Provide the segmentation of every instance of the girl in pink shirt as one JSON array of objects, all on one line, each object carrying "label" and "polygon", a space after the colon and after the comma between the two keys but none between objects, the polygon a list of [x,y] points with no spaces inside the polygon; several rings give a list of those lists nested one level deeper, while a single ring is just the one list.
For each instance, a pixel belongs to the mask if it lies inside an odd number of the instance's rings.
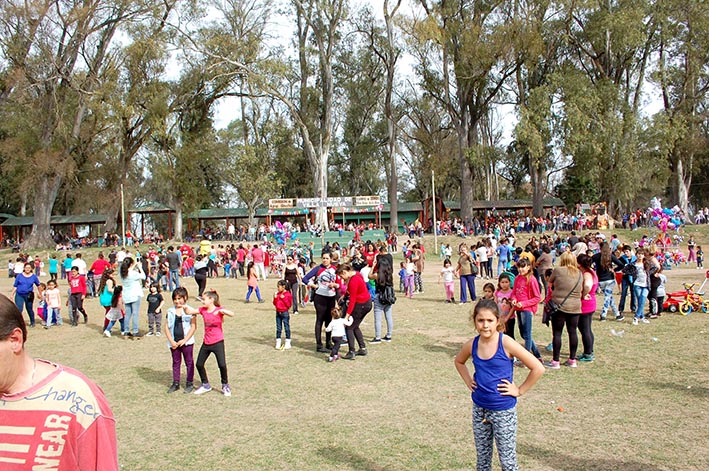
[{"label": "girl in pink shirt", "polygon": [[515,277],[512,299],[513,306],[516,312],[517,319],[521,336],[524,340],[525,348],[542,362],[542,357],[532,337],[532,322],[533,316],[537,311],[538,305],[541,299],[540,289],[539,285],[531,271],[531,264],[527,258],[520,258],[517,263],[519,275]]},{"label": "girl in pink shirt", "polygon": [[222,393],[227,397],[231,396],[231,390],[229,385],[228,378],[224,344],[223,319],[224,315],[232,317],[235,313],[221,307],[218,294],[215,290],[203,292],[202,298],[203,306],[197,310],[184,306],[185,313],[192,315],[201,315],[205,325],[204,340],[199,352],[196,365],[202,385],[193,393],[199,395],[212,391],[205,367],[206,361],[211,353],[215,354],[220,372],[222,387]]}]

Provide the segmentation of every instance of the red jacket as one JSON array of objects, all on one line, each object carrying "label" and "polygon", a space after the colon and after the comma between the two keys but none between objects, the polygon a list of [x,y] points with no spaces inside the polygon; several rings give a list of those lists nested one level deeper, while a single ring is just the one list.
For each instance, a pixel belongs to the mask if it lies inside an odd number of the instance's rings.
[{"label": "red jacket", "polygon": [[353,311],[356,304],[362,304],[371,300],[371,297],[365,281],[360,273],[357,273],[348,280],[347,291],[350,297],[348,305],[347,314],[351,314]]},{"label": "red jacket", "polygon": [[287,291],[277,292],[274,297],[273,301],[273,305],[275,306],[277,312],[281,313],[289,311],[292,305],[292,296],[291,292]]}]

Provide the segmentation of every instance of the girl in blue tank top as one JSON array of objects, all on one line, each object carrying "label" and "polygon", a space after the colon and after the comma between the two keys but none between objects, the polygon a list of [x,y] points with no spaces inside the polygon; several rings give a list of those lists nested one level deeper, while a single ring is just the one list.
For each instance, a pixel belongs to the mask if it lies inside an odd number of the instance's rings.
[{"label": "girl in blue tank top", "polygon": [[[471,318],[479,335],[464,344],[455,359],[455,367],[471,393],[473,402],[473,427],[477,457],[477,470],[490,470],[492,465],[493,445],[493,438],[497,445],[502,471],[518,470],[516,455],[517,416],[516,411],[517,398],[525,393],[534,385],[544,372],[544,365],[511,337],[503,335],[504,322],[500,322],[498,307],[494,300],[481,299],[476,305]],[[513,383],[513,357],[518,358],[530,371],[524,382],[519,387]],[[466,363],[472,357],[475,375],[471,376]]]}]

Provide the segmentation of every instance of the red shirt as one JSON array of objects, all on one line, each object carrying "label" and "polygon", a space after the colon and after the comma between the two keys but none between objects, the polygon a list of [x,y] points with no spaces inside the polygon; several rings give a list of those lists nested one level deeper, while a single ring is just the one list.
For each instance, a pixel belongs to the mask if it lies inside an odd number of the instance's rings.
[{"label": "red shirt", "polygon": [[85,278],[79,275],[73,277],[70,273],[68,282],[69,281],[71,292],[72,294],[76,293],[80,293],[85,295],[87,290]]},{"label": "red shirt", "polygon": [[277,292],[273,300],[273,305],[275,306],[277,313],[287,312],[291,308],[292,304],[292,295],[289,291]]},{"label": "red shirt", "polygon": [[203,318],[205,327],[204,340],[204,345],[212,345],[220,341],[224,340],[223,325],[223,314],[221,314],[221,307],[217,307],[211,312],[207,311],[207,308],[203,306],[198,309]]},{"label": "red shirt", "polygon": [[100,259],[95,260],[90,268],[92,272],[93,270],[94,276],[98,276],[102,275],[105,270],[106,269],[111,267],[111,264],[107,260],[98,258]]},{"label": "red shirt", "polygon": [[347,314],[351,314],[353,311],[356,304],[362,304],[371,300],[370,294],[364,279],[360,273],[357,273],[348,280],[347,291],[350,297],[348,305]]}]

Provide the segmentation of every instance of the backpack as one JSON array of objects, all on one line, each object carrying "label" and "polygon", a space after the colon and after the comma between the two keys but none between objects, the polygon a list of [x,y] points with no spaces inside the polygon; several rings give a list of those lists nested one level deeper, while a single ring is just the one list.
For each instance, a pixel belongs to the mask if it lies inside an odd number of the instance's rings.
[{"label": "backpack", "polygon": [[628,263],[622,268],[621,272],[624,276],[633,277],[633,278],[637,276],[637,268],[634,263]]},{"label": "backpack", "polygon": [[393,305],[396,301],[396,297],[394,289],[392,285],[387,285],[378,292],[378,296],[379,302],[383,305]]}]

